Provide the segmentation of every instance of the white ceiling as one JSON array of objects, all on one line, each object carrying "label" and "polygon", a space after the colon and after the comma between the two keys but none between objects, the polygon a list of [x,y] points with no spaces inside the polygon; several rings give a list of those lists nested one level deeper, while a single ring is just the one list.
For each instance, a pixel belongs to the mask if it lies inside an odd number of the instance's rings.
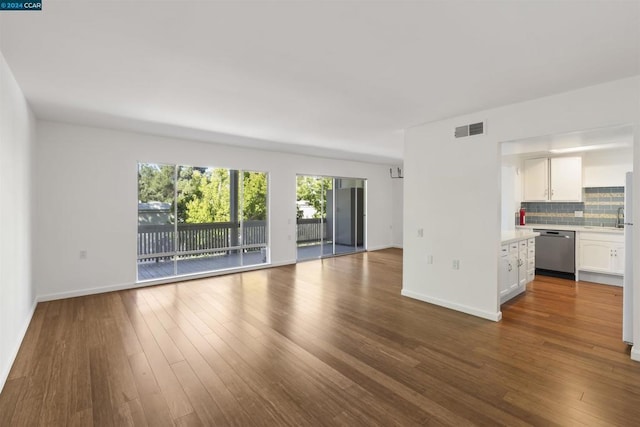
[{"label": "white ceiling", "polygon": [[[339,157],[399,161],[402,157],[403,129],[414,125],[640,74],[640,1],[467,1],[289,2],[45,1],[42,12],[1,12],[0,17],[0,48],[38,118],[68,121],[271,149],[305,152]],[[246,139],[221,134],[251,137]]]},{"label": "white ceiling", "polygon": [[539,136],[513,141],[502,142],[501,149],[503,159],[518,159],[531,158],[548,155],[557,155],[573,153],[581,153],[589,151],[597,151],[627,149],[633,149],[634,128],[630,125],[616,126],[590,129],[552,135]]}]

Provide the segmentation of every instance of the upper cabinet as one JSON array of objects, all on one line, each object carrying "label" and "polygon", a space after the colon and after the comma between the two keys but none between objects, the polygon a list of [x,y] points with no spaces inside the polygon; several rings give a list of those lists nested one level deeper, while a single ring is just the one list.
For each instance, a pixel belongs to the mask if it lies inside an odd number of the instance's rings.
[{"label": "upper cabinet", "polygon": [[530,202],[541,201],[581,201],[582,197],[582,159],[579,157],[558,157],[556,158],[545,158],[529,159],[524,161],[524,201]]},{"label": "upper cabinet", "polygon": [[548,201],[549,185],[549,158],[538,158],[536,159],[529,159],[524,161],[524,188],[523,197],[524,201],[532,202],[537,201]]}]

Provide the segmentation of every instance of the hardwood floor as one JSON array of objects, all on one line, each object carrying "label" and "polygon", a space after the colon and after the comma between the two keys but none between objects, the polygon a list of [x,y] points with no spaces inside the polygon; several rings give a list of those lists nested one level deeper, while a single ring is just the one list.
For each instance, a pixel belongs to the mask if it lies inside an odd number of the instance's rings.
[{"label": "hardwood floor", "polygon": [[385,250],[207,279],[49,302],[39,304],[0,400],[0,426],[217,425],[490,425],[637,425],[640,415],[640,364],[629,360],[629,349],[621,341],[621,288],[537,277],[526,293],[503,306],[503,321],[494,323],[400,296],[402,251]]}]

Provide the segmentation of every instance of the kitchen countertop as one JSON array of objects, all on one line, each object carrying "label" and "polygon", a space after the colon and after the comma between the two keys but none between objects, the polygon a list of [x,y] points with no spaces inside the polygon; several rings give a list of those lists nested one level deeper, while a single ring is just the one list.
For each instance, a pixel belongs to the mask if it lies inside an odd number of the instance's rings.
[{"label": "kitchen countertop", "polygon": [[620,234],[624,234],[624,228],[589,226],[561,225],[550,224],[528,224],[524,226],[516,226],[516,230],[536,229],[559,230],[573,231],[586,232],[596,232]]},{"label": "kitchen countertop", "polygon": [[533,238],[540,235],[540,233],[529,230],[523,229],[512,231],[503,231],[501,235],[501,244],[506,244],[525,239]]}]

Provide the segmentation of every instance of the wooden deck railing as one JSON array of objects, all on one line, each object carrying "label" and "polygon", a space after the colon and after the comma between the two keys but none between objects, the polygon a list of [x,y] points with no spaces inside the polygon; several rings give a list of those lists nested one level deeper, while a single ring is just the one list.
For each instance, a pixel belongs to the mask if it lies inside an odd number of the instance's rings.
[{"label": "wooden deck railing", "polygon": [[326,239],[326,219],[314,218],[306,218],[304,219],[297,219],[297,243],[309,243],[318,242],[322,239]]},{"label": "wooden deck railing", "polygon": [[[229,222],[194,224],[180,223],[177,227],[177,249],[175,245],[175,229],[173,224],[161,225],[138,225],[138,256],[140,261],[152,260],[158,258],[152,255],[168,256],[174,252],[183,253],[210,253],[222,251],[235,245],[232,239],[233,233],[239,232],[236,224]],[[316,219],[297,219],[297,243],[311,243],[319,241],[326,236],[326,220]],[[266,221],[244,221],[242,245],[266,245],[267,237]],[[149,258],[143,257],[150,254]]]}]

